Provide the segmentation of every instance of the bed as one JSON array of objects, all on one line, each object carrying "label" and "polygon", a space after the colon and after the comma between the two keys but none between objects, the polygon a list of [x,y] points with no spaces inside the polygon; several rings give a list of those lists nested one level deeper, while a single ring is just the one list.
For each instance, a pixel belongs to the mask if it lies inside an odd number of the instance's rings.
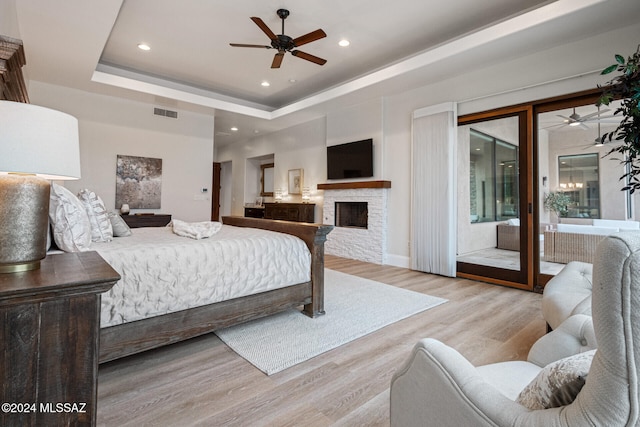
[{"label": "bed", "polygon": [[[136,229],[133,238],[117,238],[112,242],[93,245],[94,249],[124,277],[102,298],[100,346],[100,363],[109,361],[211,332],[217,329],[265,316],[290,308],[301,306],[304,314],[314,317],[324,313],[324,243],[333,226],[239,217],[223,217],[223,228],[211,239],[196,240],[174,235],[170,229]],[[196,282],[209,282],[204,264],[214,265],[224,282],[231,283],[232,290],[210,291],[197,287]],[[266,246],[265,230],[287,234],[274,240],[294,240],[306,255],[292,257],[300,248],[285,246]],[[254,250],[245,242],[211,250],[201,245],[213,244],[216,239],[232,242],[235,234],[248,236],[259,248]],[[158,292],[149,285],[150,277],[164,284],[167,290]],[[177,273],[177,264],[186,265],[187,269]],[[158,237],[156,245],[141,246]],[[165,264],[169,264],[169,270],[159,269]],[[135,269],[135,264],[142,266],[143,271]],[[284,270],[284,275],[270,274]],[[232,264],[229,269],[221,264]],[[136,284],[138,280],[147,284]]]}]

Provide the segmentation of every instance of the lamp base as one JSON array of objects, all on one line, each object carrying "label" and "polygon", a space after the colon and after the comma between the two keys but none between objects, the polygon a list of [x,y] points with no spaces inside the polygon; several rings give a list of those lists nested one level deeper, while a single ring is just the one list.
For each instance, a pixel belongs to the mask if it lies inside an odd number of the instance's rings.
[{"label": "lamp base", "polygon": [[46,250],[48,230],[48,217],[50,190],[50,183],[45,179],[30,175],[0,175],[0,273],[13,273],[37,269],[40,267],[40,261],[46,257]]},{"label": "lamp base", "polygon": [[0,264],[0,274],[13,273],[23,272],[26,271],[35,270],[40,268],[40,261],[34,261],[36,262],[31,262],[15,264]]}]

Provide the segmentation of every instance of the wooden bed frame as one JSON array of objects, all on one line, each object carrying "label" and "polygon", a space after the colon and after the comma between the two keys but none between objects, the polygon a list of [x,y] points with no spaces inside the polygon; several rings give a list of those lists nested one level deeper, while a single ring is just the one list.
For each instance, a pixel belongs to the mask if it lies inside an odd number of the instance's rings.
[{"label": "wooden bed frame", "polygon": [[227,225],[265,229],[289,234],[299,237],[305,242],[311,253],[311,281],[270,291],[229,300],[101,329],[100,336],[99,362],[102,363],[211,332],[218,329],[265,316],[293,307],[304,306],[303,312],[312,318],[324,313],[324,244],[327,235],[334,227],[329,225],[314,224],[240,217],[227,216],[222,218],[222,222]]}]

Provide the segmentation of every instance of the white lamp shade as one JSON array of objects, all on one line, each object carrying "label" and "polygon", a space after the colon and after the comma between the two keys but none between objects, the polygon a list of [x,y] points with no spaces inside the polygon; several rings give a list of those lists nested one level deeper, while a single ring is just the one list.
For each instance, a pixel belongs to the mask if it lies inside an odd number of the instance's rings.
[{"label": "white lamp shade", "polygon": [[17,173],[34,174],[46,179],[64,180],[80,178],[80,165],[78,123],[76,118],[65,113],[30,104],[7,101],[0,101],[0,173]]}]

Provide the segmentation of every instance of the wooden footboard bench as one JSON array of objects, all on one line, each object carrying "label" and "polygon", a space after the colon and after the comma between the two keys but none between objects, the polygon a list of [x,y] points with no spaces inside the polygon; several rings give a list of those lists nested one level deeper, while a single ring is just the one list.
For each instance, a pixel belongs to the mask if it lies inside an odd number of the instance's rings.
[{"label": "wooden footboard bench", "polygon": [[303,306],[303,312],[311,317],[324,314],[324,243],[333,226],[327,225],[227,216],[222,218],[222,222],[227,225],[264,229],[294,235],[304,241],[311,253],[311,281],[279,289],[220,302],[101,329],[100,337],[99,362],[105,362],[209,333],[215,330],[265,316],[294,307]]}]

